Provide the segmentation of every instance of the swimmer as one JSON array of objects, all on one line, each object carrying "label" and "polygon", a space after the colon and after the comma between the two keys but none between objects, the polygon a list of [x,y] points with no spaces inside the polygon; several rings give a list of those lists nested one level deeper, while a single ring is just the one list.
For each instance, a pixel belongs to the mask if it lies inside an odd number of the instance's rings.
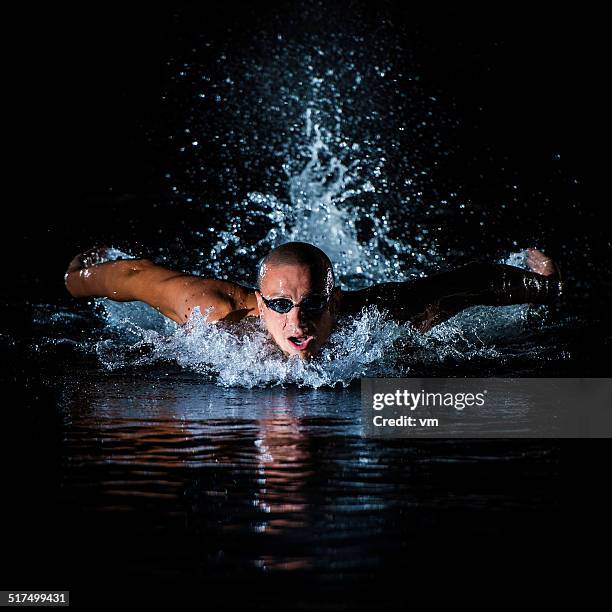
[{"label": "swimmer", "polygon": [[273,340],[286,355],[309,359],[315,356],[328,339],[339,317],[358,313],[364,306],[373,305],[388,311],[394,320],[411,323],[423,333],[472,305],[496,306],[525,303],[550,304],[560,295],[562,284],[558,268],[553,260],[535,248],[527,249],[527,261],[530,271],[503,264],[470,263],[454,270],[407,282],[385,282],[355,291],[345,291],[337,287],[332,263],[324,252],[315,246],[304,242],[289,242],[273,249],[259,262],[256,289],[237,283],[195,276],[164,268],[147,259],[104,261],[105,248],[93,249],[77,256],[71,261],[65,276],[66,288],[73,297],[105,297],[117,301],[143,301],[180,325],[188,320],[194,308],[199,307],[203,314],[209,308],[208,321],[239,321],[247,317],[258,317]]}]

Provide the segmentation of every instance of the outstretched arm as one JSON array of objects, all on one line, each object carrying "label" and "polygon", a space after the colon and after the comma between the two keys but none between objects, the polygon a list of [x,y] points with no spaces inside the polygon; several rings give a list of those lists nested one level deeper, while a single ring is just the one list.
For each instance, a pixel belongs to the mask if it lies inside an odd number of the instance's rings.
[{"label": "outstretched arm", "polygon": [[516,267],[502,264],[471,263],[455,270],[406,283],[383,283],[355,293],[364,304],[373,303],[388,309],[397,320],[411,321],[420,331],[426,331],[468,307],[478,305],[492,305],[496,306],[525,303],[551,303],[560,294],[561,282],[557,267],[552,260],[536,249],[528,249],[528,261],[531,271],[526,271]]},{"label": "outstretched arm", "polygon": [[209,321],[219,320],[226,317],[235,311],[247,308],[248,289],[234,283],[203,278],[171,270],[157,265],[146,259],[118,260],[101,263],[93,263],[98,259],[91,251],[73,258],[65,275],[65,286],[73,297],[105,297],[117,301],[143,301],[180,325],[186,322],[195,306],[199,306],[203,314],[206,308],[210,308]]}]

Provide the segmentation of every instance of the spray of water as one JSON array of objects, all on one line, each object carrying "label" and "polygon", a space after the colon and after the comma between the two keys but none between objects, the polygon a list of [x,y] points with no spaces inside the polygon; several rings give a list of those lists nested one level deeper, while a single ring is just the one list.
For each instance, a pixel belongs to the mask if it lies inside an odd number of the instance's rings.
[{"label": "spray of water", "polygon": [[[495,343],[501,338],[507,340],[521,334],[527,320],[528,307],[516,306],[499,309],[473,308],[422,335],[407,324],[399,324],[374,307],[364,309],[359,315],[342,319],[319,357],[310,363],[295,357],[287,359],[270,338],[257,319],[236,323],[209,323],[206,314],[196,308],[185,326],[179,326],[144,304],[97,299],[97,311],[104,322],[104,337],[77,344],[81,350],[93,352],[104,366],[110,370],[173,363],[219,385],[252,387],[266,385],[293,384],[312,387],[347,385],[362,376],[407,376],[416,368],[438,366],[448,361],[499,360],[504,354]],[[216,232],[218,239],[210,252],[222,271],[228,269],[230,262],[224,252],[232,245],[251,254],[289,240],[302,240],[320,245],[329,254],[346,286],[355,287],[367,282],[380,282],[391,279],[403,279],[395,257],[385,258],[380,247],[383,243],[400,255],[411,246],[390,239],[385,233],[384,219],[376,219],[371,239],[363,244],[354,229],[357,216],[364,211],[347,205],[354,195],[373,188],[371,183],[351,174],[351,167],[333,155],[324,141],[320,126],[310,123],[306,114],[306,131],[312,137],[310,158],[298,173],[288,178],[288,200],[284,202],[271,195],[253,193],[237,206],[227,228]],[[247,237],[231,231],[237,225],[264,218],[271,227],[262,238],[250,244]],[[514,253],[505,262],[525,266],[523,253]],[[127,258],[130,254],[114,249],[107,253],[108,259]]]},{"label": "spray of water", "polygon": [[[378,210],[375,199],[367,208],[359,202],[359,196],[368,193],[376,195],[377,189],[368,176],[361,173],[361,161],[356,154],[353,161],[343,160],[331,150],[329,143],[332,138],[328,131],[312,121],[313,110],[309,108],[305,114],[305,133],[309,140],[307,161],[301,171],[287,177],[287,198],[282,199],[270,194],[252,192],[233,209],[226,228],[208,228],[218,237],[209,253],[209,262],[213,262],[213,271],[221,276],[224,270],[236,268],[235,256],[247,255],[250,262],[276,246],[289,241],[303,241],[313,243],[326,252],[333,263],[342,288],[355,289],[376,282],[391,280],[406,280],[407,274],[401,268],[402,257],[417,251],[408,240],[402,241],[391,238],[388,232],[388,216]],[[249,245],[246,237],[258,226],[267,228],[263,236]],[[370,224],[369,235],[364,238],[359,236],[358,225],[362,218],[367,218]],[[433,251],[425,251],[417,256],[417,261],[436,256]]]},{"label": "spray of water", "polygon": [[[439,269],[445,262],[428,227],[410,217],[421,206],[444,208],[449,199],[423,204],[423,193],[433,181],[428,172],[444,154],[437,131],[445,123],[441,113],[436,112],[437,129],[432,118],[437,99],[425,96],[415,75],[395,64],[388,52],[390,42],[365,44],[366,39],[334,32],[323,44],[287,44],[280,35],[265,40],[266,62],[255,51],[232,65],[224,52],[219,55],[221,79],[212,79],[191,61],[177,69],[175,97],[187,100],[186,126],[173,137],[186,170],[181,184],[176,172],[168,172],[172,191],[186,203],[199,200],[209,219],[208,226],[190,229],[198,247],[191,272],[245,283],[254,280],[255,262],[272,248],[287,241],[299,240],[316,244],[330,256],[342,289],[356,289],[378,282],[407,280]],[[544,326],[541,310],[518,306],[499,308],[472,308],[423,335],[372,307],[340,320],[325,349],[312,363],[284,356],[255,319],[238,324],[208,323],[207,314],[196,309],[182,328],[144,304],[94,300],[102,326],[85,339],[68,337],[73,314],[56,312],[57,325],[66,324],[48,341],[91,353],[109,370],[171,363],[223,386],[251,386],[293,384],[315,387],[345,385],[362,376],[395,376],[426,373],[448,362],[456,364],[474,361],[496,363],[513,357],[517,350],[512,343],[535,325]],[[226,163],[222,181],[231,197],[226,208],[197,195],[212,180],[206,159],[212,155]],[[240,196],[240,185],[247,184],[255,159],[264,158],[260,189]],[[514,252],[505,263],[524,266],[523,254]],[[245,167],[231,163],[237,147],[241,152]],[[546,350],[532,342],[527,350],[542,356]],[[108,258],[131,257],[129,253],[112,250]],[[216,134],[211,118],[224,130]],[[41,309],[40,320],[49,321]]]}]

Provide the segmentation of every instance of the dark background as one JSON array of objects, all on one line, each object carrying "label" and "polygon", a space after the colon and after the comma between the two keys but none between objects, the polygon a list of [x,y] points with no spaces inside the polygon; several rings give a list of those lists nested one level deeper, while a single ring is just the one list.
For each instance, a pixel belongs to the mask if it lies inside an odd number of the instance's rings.
[{"label": "dark background", "polygon": [[[146,246],[149,226],[156,224],[152,202],[167,199],[169,186],[162,176],[172,166],[174,153],[159,135],[181,122],[176,109],[161,100],[175,68],[166,63],[184,55],[200,35],[213,42],[233,37],[237,48],[259,28],[275,28],[288,4],[263,2],[255,8],[236,3],[177,8],[106,3],[86,7],[38,7],[12,21],[20,36],[9,64],[16,77],[14,114],[8,119],[16,131],[11,162],[17,162],[7,181],[6,213],[16,220],[5,225],[5,261],[19,261],[8,266],[12,281],[3,288],[10,297],[29,295],[32,300],[48,301],[63,296],[62,276],[70,257],[98,241],[111,241],[116,220],[112,207],[131,206],[135,234]],[[599,118],[604,105],[603,27],[600,14],[566,9],[474,11],[455,10],[427,14],[403,3],[322,3],[321,11],[347,12],[375,28],[383,19],[400,25],[417,62],[425,89],[440,91],[462,126],[450,136],[461,144],[461,151],[440,172],[461,182],[465,194],[477,203],[500,194],[500,183],[516,177],[524,200],[535,199],[533,208],[538,208],[538,193],[553,199],[544,217],[533,214],[534,233],[556,258],[581,259],[574,246],[569,253],[562,253],[568,234],[591,235],[598,256],[608,256],[609,242],[602,234],[607,196],[595,193],[595,179],[603,168],[600,145],[606,125]],[[169,236],[181,230],[177,217],[189,218],[190,210],[185,207],[165,215],[164,230]],[[509,211],[499,223],[520,222],[524,210]],[[554,231],[546,232],[547,215],[555,214]],[[314,18],[308,24],[314,33],[322,25]],[[290,36],[292,24],[283,27]]]},{"label": "dark background", "polygon": [[[68,261],[78,252],[114,236],[116,217],[111,213],[125,204],[134,214],[134,225],[144,237],[159,222],[149,204],[169,198],[163,176],[173,152],[161,142],[147,138],[151,129],[177,121],[160,99],[171,72],[166,61],[189,47],[194,37],[203,32],[220,41],[230,25],[238,39],[273,19],[284,4],[257,3],[257,9],[231,2],[186,9],[113,3],[100,3],[86,6],[30,7],[6,19],[16,37],[7,56],[10,111],[6,116],[10,162],[5,180],[3,262],[5,267],[3,331],[27,330],[30,320],[29,303],[67,301],[62,279]],[[496,189],[500,159],[505,158],[527,192],[539,191],[545,181],[548,192],[576,205],[556,208],[555,231],[546,239],[565,265],[581,253],[561,249],[569,233],[587,237],[599,267],[592,273],[607,284],[609,233],[607,191],[597,188],[599,178],[608,175],[601,145],[606,143],[604,31],[604,17],[585,8],[518,9],[512,6],[494,11],[439,10],[435,16],[398,2],[373,5],[347,2],[341,10],[358,11],[373,24],[386,17],[408,27],[425,84],[452,99],[463,126],[454,136],[462,142],[464,156],[447,168],[448,173],[465,178],[465,192],[483,199]],[[567,560],[577,572],[590,567],[590,544],[608,536],[609,509],[605,497],[609,445],[604,441],[566,441],[560,447],[566,477],[567,524],[559,524],[553,559],[549,541],[525,548],[525,557],[504,558],[503,571],[526,568],[531,579],[547,565],[560,571],[563,560],[558,555],[566,546]],[[61,441],[46,434],[57,425],[54,413],[44,410],[56,400],[31,374],[26,394],[19,398],[18,428],[20,453],[11,457],[13,494],[22,496],[18,515],[5,522],[19,536],[20,558],[36,554],[34,546],[53,523],[52,515],[39,523],[38,506],[52,490],[60,466],[48,465],[50,489],[29,490],[27,477],[50,456],[58,456]],[[180,214],[162,219],[169,234],[180,230]],[[20,362],[7,369],[15,381],[24,376]],[[486,555],[502,552],[490,541]],[[488,558],[480,558],[476,567],[484,568]],[[456,567],[462,555],[452,556]],[[492,149],[493,159],[481,152]],[[586,275],[590,268],[577,263]]]}]

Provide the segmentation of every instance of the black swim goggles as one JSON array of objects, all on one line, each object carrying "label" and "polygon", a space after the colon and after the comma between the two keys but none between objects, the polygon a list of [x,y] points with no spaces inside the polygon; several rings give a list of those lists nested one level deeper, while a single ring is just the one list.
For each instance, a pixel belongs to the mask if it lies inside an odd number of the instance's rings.
[{"label": "black swim goggles", "polygon": [[296,304],[291,300],[287,298],[276,298],[268,300],[262,295],[262,299],[266,306],[277,313],[286,314],[296,307],[300,307],[305,313],[315,314],[323,311],[329,303],[330,296],[322,295],[314,295],[304,298],[301,302]]}]

